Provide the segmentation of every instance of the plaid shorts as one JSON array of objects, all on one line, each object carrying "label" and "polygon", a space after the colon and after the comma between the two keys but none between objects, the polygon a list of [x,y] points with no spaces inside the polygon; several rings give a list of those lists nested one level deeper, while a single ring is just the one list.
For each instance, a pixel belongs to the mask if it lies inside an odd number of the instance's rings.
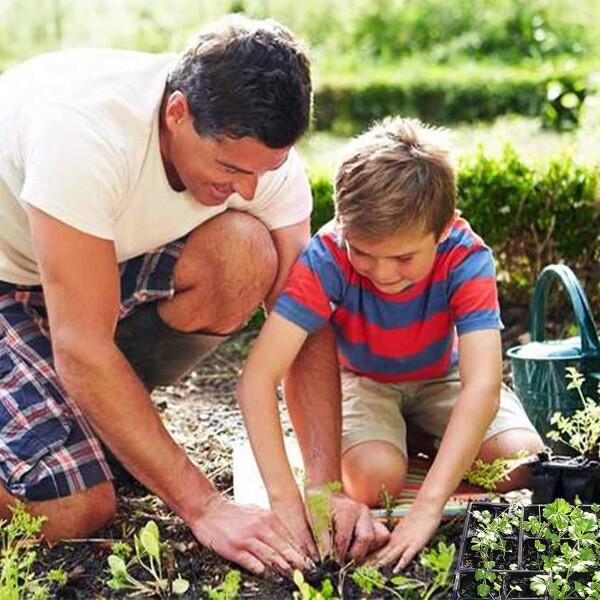
[{"label": "plaid shorts", "polygon": [[[46,500],[75,494],[113,477],[101,443],[75,403],[67,394],[58,377],[54,368],[46,310],[41,286],[24,286],[0,282],[0,479],[10,494],[30,500]],[[119,319],[126,317],[142,304],[172,297],[174,293],[173,276],[174,266],[184,247],[185,238],[121,264],[121,299]]]}]

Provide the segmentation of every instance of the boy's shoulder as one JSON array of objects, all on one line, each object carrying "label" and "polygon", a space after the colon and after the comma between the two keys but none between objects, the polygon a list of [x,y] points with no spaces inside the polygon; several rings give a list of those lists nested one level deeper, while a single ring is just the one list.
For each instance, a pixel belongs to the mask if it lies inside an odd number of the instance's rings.
[{"label": "boy's shoulder", "polygon": [[448,236],[444,241],[439,244],[438,252],[444,253],[456,248],[468,250],[473,250],[487,247],[484,241],[472,228],[467,219],[459,215],[455,220]]}]

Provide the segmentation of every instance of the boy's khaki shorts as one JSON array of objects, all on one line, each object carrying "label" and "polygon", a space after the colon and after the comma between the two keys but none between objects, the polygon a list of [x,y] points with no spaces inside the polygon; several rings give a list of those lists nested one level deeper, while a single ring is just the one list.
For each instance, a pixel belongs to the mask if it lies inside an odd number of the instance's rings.
[{"label": "boy's khaki shorts", "polygon": [[[397,447],[407,457],[407,422],[418,427],[438,440],[442,437],[459,394],[461,386],[458,370],[456,369],[443,378],[403,383],[382,383],[342,370],[342,404],[343,420],[342,453],[358,444],[369,441],[386,441]],[[484,441],[504,431],[512,429],[525,429],[535,432],[534,427],[527,416],[519,398],[503,383],[498,413],[484,436]]]}]

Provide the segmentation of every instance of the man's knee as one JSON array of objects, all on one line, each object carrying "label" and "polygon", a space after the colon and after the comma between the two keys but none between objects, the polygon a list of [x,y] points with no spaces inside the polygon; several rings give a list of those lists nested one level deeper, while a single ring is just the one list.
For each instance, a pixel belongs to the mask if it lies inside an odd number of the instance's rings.
[{"label": "man's knee", "polygon": [[[168,314],[161,308],[161,315],[172,325],[184,331],[204,330],[214,333],[228,333],[242,326],[268,294],[276,278],[278,263],[277,252],[271,236],[264,224],[252,216],[236,211],[228,211],[200,226],[189,235],[184,250],[175,267],[175,283],[177,304],[170,300],[171,309]],[[179,314],[173,314],[176,309]]]},{"label": "man's knee", "polygon": [[108,481],[92,487],[82,492],[69,496],[51,500],[28,503],[28,508],[32,515],[43,515],[48,519],[44,522],[42,530],[45,538],[51,542],[63,539],[84,538],[89,536],[106,525],[115,518],[117,504],[115,491],[112,482]]}]

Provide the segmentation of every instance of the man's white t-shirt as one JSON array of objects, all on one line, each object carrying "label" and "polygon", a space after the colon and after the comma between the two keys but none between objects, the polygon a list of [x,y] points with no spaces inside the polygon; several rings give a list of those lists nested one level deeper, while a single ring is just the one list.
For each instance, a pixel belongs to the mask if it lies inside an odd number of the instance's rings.
[{"label": "man's white t-shirt", "polygon": [[310,186],[300,160],[294,149],[280,168],[261,177],[253,200],[249,202],[233,193],[223,205],[208,207],[196,202],[187,191],[176,192],[169,185],[160,154],[158,129],[159,109],[168,73],[178,56],[171,54],[153,54],[107,49],[79,49],[41,55],[0,75],[0,281],[29,285],[39,284],[40,280],[24,206],[28,203],[78,230],[114,242],[119,263],[177,239],[208,219],[230,208],[245,211],[259,218],[271,230],[298,223],[309,216],[311,208]]}]

